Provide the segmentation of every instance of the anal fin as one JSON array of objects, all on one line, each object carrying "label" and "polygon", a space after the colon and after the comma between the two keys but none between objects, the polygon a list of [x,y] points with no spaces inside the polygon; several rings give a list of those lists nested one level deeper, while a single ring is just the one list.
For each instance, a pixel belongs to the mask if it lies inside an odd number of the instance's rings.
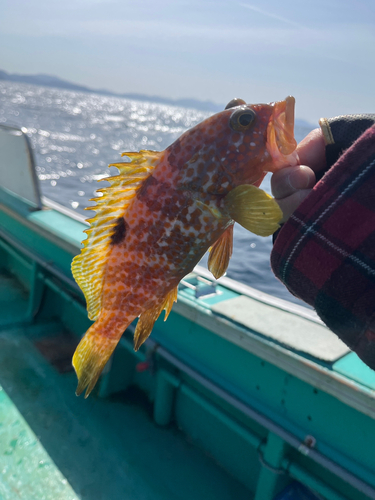
[{"label": "anal fin", "polygon": [[178,287],[175,287],[168,293],[164,300],[161,310],[165,309],[165,314],[164,321],[166,321],[172,309],[174,301],[175,302],[177,302],[178,292]]},{"label": "anal fin", "polygon": [[225,274],[232,254],[233,248],[233,224],[229,226],[211,248],[208,260],[208,268],[215,278],[218,279]]},{"label": "anal fin", "polygon": [[252,185],[240,185],[231,191],[224,199],[224,205],[230,217],[241,225],[246,229],[260,236],[268,236],[274,233],[280,227],[279,224],[282,218],[283,214],[276,201],[264,191]]},{"label": "anal fin", "polygon": [[173,303],[177,301],[177,287],[171,289],[162,301],[155,306],[143,312],[140,316],[135,330],[134,337],[134,349],[137,351],[140,347],[150,335],[154,325],[156,321],[164,308],[166,312],[164,320],[166,320],[172,308]]}]

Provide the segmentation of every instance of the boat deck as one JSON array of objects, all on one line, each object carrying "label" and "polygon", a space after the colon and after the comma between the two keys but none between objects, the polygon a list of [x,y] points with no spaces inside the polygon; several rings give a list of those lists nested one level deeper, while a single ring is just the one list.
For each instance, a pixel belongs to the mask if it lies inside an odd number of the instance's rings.
[{"label": "boat deck", "polygon": [[78,498],[90,500],[156,499],[249,499],[247,489],[213,462],[211,458],[185,439],[174,425],[164,429],[154,424],[150,403],[141,391],[131,388],[105,400],[95,397],[86,400],[75,397],[76,377],[71,368],[71,355],[75,342],[58,322],[51,321],[32,324],[27,320],[27,295],[19,283],[3,271],[0,275],[0,457],[0,499],[72,500]]},{"label": "boat deck", "polygon": [[[0,328],[0,383],[5,394],[1,404],[13,408],[14,419],[22,421],[26,435],[36,436],[42,449],[35,453],[46,453],[45,477],[38,468],[39,485],[56,497],[62,487],[62,498],[83,498],[161,498],[270,499],[294,478],[333,500],[375,498],[372,484],[375,467],[373,452],[374,374],[353,354],[333,340],[331,334],[305,310],[298,315],[254,297],[246,296],[226,279],[216,286],[216,293],[207,293],[208,283],[197,274],[189,275],[181,287],[179,299],[166,323],[158,319],[150,341],[136,354],[131,347],[131,327],[121,341],[94,395],[87,400],[74,396],[76,378],[70,363],[75,346],[90,324],[83,301],[68,274],[71,258],[78,250],[83,225],[54,210],[31,212],[24,218],[16,211],[4,207],[0,212],[1,231]],[[9,491],[13,491],[27,473],[21,462],[14,467],[18,446],[24,447],[21,433],[10,434],[8,421],[1,439],[4,476]],[[315,334],[321,340],[320,347],[310,347]],[[313,449],[303,443],[310,434],[314,440]],[[50,470],[55,479],[55,491],[49,486]],[[305,348],[298,336],[299,332],[305,339]],[[20,246],[20,235],[26,244]]]}]

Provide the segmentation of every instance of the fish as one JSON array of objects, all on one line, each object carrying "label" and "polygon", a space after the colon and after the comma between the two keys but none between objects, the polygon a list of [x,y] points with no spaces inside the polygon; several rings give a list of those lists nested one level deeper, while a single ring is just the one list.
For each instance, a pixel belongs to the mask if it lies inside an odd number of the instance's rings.
[{"label": "fish", "polygon": [[150,334],[155,322],[164,309],[166,320],[177,297],[178,284],[195,266],[209,249],[208,268],[216,279],[224,275],[228,266],[233,246],[233,226],[236,222],[257,235],[266,236],[273,234],[279,227],[282,213],[276,201],[259,187],[267,172],[274,172],[287,164],[297,164],[296,143],[294,136],[294,98],[290,96],[284,100],[267,104],[252,105],[239,98],[231,100],[224,110],[211,116],[184,133],[172,144],[163,151],[142,150],[138,152],[125,152],[128,161],[110,164],[118,169],[118,175],[103,179],[111,185],[98,190],[101,195],[91,200],[97,204],[86,208],[96,212],[96,216],[88,220],[90,225],[80,253],[72,261],[72,273],[86,299],[89,319],[95,321],[82,338],[74,354],[72,362],[78,378],[77,396],[86,389],[85,398],[89,395],[126,328],[138,317],[134,338],[134,349],[138,350]]}]

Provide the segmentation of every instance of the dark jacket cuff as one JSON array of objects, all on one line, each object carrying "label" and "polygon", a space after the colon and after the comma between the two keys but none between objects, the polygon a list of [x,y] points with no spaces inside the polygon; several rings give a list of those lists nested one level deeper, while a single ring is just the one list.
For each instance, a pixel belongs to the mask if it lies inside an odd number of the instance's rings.
[{"label": "dark jacket cuff", "polygon": [[343,115],[334,117],[329,119],[325,118],[320,119],[319,123],[326,143],[326,153],[327,167],[330,168],[338,159],[343,153],[347,149],[369,128],[375,124],[375,114],[357,114],[355,115]]}]

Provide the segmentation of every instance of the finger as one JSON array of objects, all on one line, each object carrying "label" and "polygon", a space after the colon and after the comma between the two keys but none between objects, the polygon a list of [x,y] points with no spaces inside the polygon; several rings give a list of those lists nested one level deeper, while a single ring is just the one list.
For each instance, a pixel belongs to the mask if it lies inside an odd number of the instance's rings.
[{"label": "finger", "polygon": [[316,181],[314,172],[309,167],[302,165],[291,167],[286,167],[274,173],[271,179],[271,188],[273,196],[277,199],[283,199],[302,189],[312,188],[315,184]]},{"label": "finger", "polygon": [[298,144],[297,149],[298,157],[299,155],[300,164],[307,165],[316,172],[322,171],[326,168],[325,143],[323,135],[321,129],[317,128],[312,131]]},{"label": "finger", "polygon": [[283,223],[287,220],[298,207],[302,202],[310,193],[312,189],[304,189],[295,192],[291,195],[285,198],[281,199],[276,199],[279,206],[283,213],[283,219],[279,222]]}]

